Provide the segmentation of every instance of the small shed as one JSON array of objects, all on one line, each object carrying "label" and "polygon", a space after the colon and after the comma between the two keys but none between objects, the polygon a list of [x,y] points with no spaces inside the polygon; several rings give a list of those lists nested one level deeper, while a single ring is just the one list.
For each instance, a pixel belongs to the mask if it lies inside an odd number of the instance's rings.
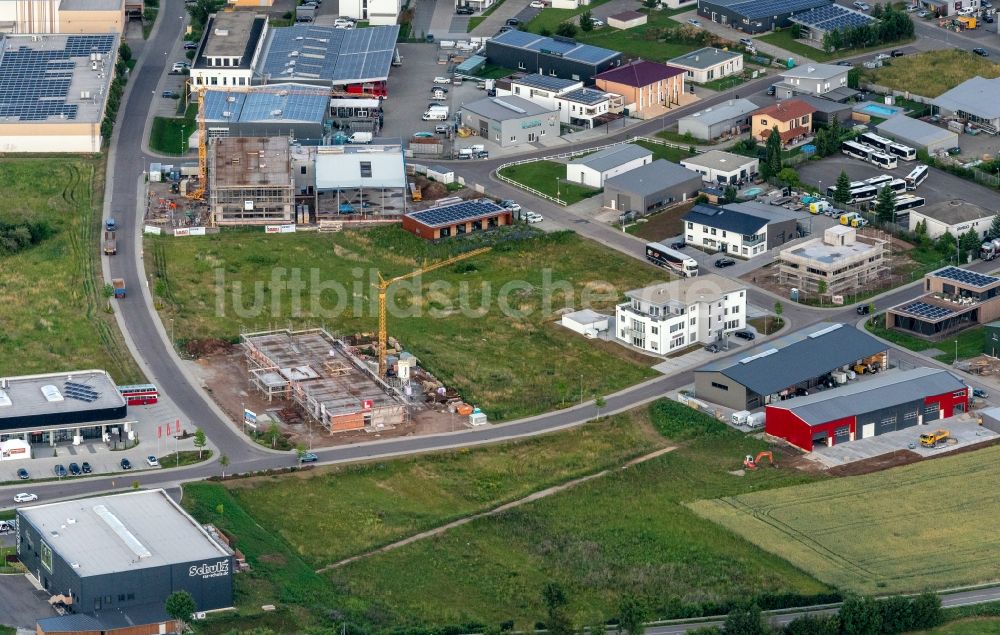
[{"label": "small shed", "polygon": [[647,14],[631,10],[627,10],[607,17],[607,23],[610,27],[620,29],[628,29],[647,24],[648,17]]},{"label": "small shed", "polygon": [[607,331],[609,327],[609,316],[603,315],[588,309],[581,310],[563,315],[561,319],[561,325],[577,333],[587,336],[594,337],[598,333]]}]

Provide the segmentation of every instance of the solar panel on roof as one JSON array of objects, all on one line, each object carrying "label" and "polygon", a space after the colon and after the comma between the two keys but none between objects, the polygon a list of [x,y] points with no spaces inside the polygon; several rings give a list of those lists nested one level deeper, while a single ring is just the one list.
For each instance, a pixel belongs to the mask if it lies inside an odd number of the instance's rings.
[{"label": "solar panel on roof", "polygon": [[[300,25],[272,29],[263,64],[263,72],[267,75],[288,80],[295,78],[322,79],[337,83],[353,83],[383,79],[387,77],[395,49],[395,41],[398,34],[398,26],[383,26],[360,29],[341,29]],[[287,64],[293,56],[295,65]]]},{"label": "solar panel on roof", "polygon": [[68,397],[89,403],[96,401],[100,396],[100,392],[88,385],[77,382],[69,381],[64,382],[63,394]]},{"label": "solar panel on roof", "polygon": [[953,280],[973,286],[981,288],[1000,281],[1000,278],[982,274],[956,267],[948,267],[932,274],[937,277]]},{"label": "solar panel on roof", "polygon": [[953,310],[919,301],[915,301],[900,308],[900,312],[905,312],[915,316],[931,320],[938,320],[955,313]]},{"label": "solar panel on roof", "polygon": [[411,213],[409,216],[427,225],[433,226],[453,224],[457,222],[490,214],[504,209],[494,203],[478,201],[468,201],[461,203]]}]

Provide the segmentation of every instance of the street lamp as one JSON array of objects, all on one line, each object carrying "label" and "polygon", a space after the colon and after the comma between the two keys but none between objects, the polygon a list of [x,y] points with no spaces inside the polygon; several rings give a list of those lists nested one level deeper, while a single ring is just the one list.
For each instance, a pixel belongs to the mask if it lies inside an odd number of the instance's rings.
[{"label": "street lamp", "polygon": [[181,133],[180,146],[182,155],[186,151],[185,142],[185,126],[183,123],[181,126]]}]

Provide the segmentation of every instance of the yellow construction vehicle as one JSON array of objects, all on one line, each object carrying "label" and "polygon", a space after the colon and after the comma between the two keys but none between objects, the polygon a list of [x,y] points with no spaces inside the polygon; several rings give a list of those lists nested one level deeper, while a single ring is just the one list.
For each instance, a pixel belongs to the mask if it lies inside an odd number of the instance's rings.
[{"label": "yellow construction vehicle", "polygon": [[920,443],[922,446],[931,448],[935,447],[940,443],[944,443],[949,437],[949,431],[946,429],[938,429],[933,432],[920,435]]},{"label": "yellow construction vehicle", "polygon": [[420,268],[405,274],[388,279],[383,278],[380,272],[378,275],[379,281],[377,285],[379,296],[379,329],[378,352],[379,371],[380,377],[384,377],[387,370],[386,356],[387,338],[386,293],[389,286],[395,282],[411,278],[416,276],[454,263],[465,259],[491,251],[491,247],[485,247],[461,254]]}]

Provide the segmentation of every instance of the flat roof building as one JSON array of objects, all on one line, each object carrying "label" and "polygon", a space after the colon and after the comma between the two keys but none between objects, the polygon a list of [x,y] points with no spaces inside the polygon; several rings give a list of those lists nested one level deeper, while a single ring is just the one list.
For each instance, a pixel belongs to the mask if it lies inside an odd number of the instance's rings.
[{"label": "flat roof building", "polygon": [[495,82],[496,97],[515,96],[529,100],[544,108],[557,111],[561,122],[589,128],[609,120],[611,108],[621,106],[621,97],[590,88],[585,88],[582,81],[536,74],[518,75]]},{"label": "flat roof building", "polygon": [[625,213],[631,212],[639,216],[643,216],[672,204],[685,201],[696,194],[702,185],[701,175],[679,165],[660,159],[605,180],[603,198],[603,207]]},{"label": "flat roof building", "polygon": [[[151,633],[142,627],[170,621],[163,609],[163,601],[174,591],[186,590],[194,598],[197,612],[230,607],[233,603],[234,553],[228,546],[197,523],[161,489],[155,489],[22,507],[17,510],[18,557],[39,586],[49,595],[51,603],[60,603],[73,613],[88,616],[100,625],[106,622],[105,616],[134,614],[143,617],[135,632]],[[40,623],[44,632],[55,632],[54,624]]]},{"label": "flat roof building", "polygon": [[918,150],[922,149],[931,154],[949,149],[959,145],[959,137],[957,133],[942,127],[900,114],[889,118],[875,126],[878,134]]},{"label": "flat roof building", "polygon": [[224,89],[236,87],[244,90],[254,83],[254,68],[258,61],[263,44],[269,28],[267,16],[241,12],[226,12],[210,15],[189,72],[191,90],[199,92],[205,89]]},{"label": "flat roof building", "polygon": [[932,100],[932,104],[939,108],[944,117],[953,117],[980,128],[992,134],[1000,133],[1000,77],[991,79],[976,76],[962,83]]},{"label": "flat roof building", "polygon": [[694,138],[709,141],[725,136],[736,136],[749,129],[750,114],[757,110],[760,106],[749,100],[741,98],[710,107],[678,119],[678,132],[682,135],[691,134]]},{"label": "flat roof building", "polygon": [[685,242],[696,246],[703,247],[711,252],[717,251],[748,259],[761,255],[774,248],[798,237],[798,221],[795,215],[785,210],[764,210],[762,205],[745,210],[739,208],[740,203],[721,206],[697,204],[683,217]]},{"label": "flat roof building", "polygon": [[633,144],[619,144],[588,155],[570,160],[567,164],[567,180],[596,188],[603,187],[605,180],[646,164],[651,163],[653,155],[651,151],[641,146]]},{"label": "flat roof building", "polygon": [[462,125],[478,132],[480,136],[504,147],[540,141],[543,136],[558,137],[560,133],[560,118],[558,110],[513,95],[502,97],[488,97],[464,104],[460,113]]},{"label": "flat roof building", "polygon": [[845,101],[857,93],[854,89],[849,88],[847,77],[849,68],[841,65],[811,63],[795,67],[781,73],[782,81],[776,84],[776,98],[781,99],[789,99],[802,95],[822,96],[835,101]]},{"label": "flat roof building", "polygon": [[513,219],[511,211],[485,199],[442,205],[419,211],[407,213],[403,218],[402,228],[423,238],[433,240],[493,229],[501,226],[510,225]]},{"label": "flat roof building", "polygon": [[855,9],[835,4],[831,4],[814,8],[790,17],[790,23],[801,25],[800,34],[802,39],[806,39],[821,43],[826,34],[833,31],[869,26],[876,22],[875,18]]},{"label": "flat roof building", "polygon": [[330,131],[325,120],[329,119],[330,103],[329,89],[299,84],[275,84],[227,90],[208,89],[203,92],[205,125],[209,139],[228,136],[239,137],[268,137],[283,136],[300,142],[321,143],[328,138]]},{"label": "flat roof building", "polygon": [[544,36],[513,29],[486,40],[486,56],[491,64],[521,71],[591,83],[596,75],[605,70],[620,65],[622,54],[617,51],[579,43],[569,38]]},{"label": "flat roof building", "polygon": [[711,150],[680,161],[680,165],[700,173],[705,182],[720,185],[740,185],[748,182],[758,173],[759,159],[734,154],[720,150]]},{"label": "flat roof building", "polygon": [[612,28],[623,29],[627,29],[632,28],[646,24],[648,20],[648,15],[637,11],[627,10],[608,16],[607,21],[608,26]]},{"label": "flat roof building", "polygon": [[765,433],[784,439],[803,450],[812,451],[817,446],[833,446],[841,443],[868,438],[933,422],[968,410],[968,388],[965,382],[946,370],[934,368],[916,368],[908,370],[892,371],[878,377],[782,402],[770,404],[766,408]]},{"label": "flat roof building", "polygon": [[751,410],[773,403],[828,382],[830,373],[843,367],[860,363],[881,369],[888,368],[887,346],[861,330],[845,324],[818,323],[809,328],[752,348],[745,356],[714,361],[695,371],[695,385],[698,398],[738,410]]},{"label": "flat roof building", "polygon": [[752,34],[764,33],[778,27],[789,27],[791,17],[815,8],[833,4],[831,0],[699,0],[697,14],[702,18]]},{"label": "flat roof building", "polygon": [[399,140],[375,139],[368,145],[299,146],[293,149],[293,174],[298,195],[314,196],[312,207],[317,221],[343,219],[345,214],[362,214],[366,216],[399,215],[405,212],[407,180],[402,144]]},{"label": "flat roof building", "polygon": [[108,94],[115,73],[120,37],[117,33],[101,35],[0,35],[0,134],[0,151],[8,153],[99,153],[102,147],[101,125],[105,115]]},{"label": "flat roof building", "polygon": [[780,251],[778,257],[779,283],[784,286],[801,289],[809,293],[819,293],[820,282],[825,285],[825,292],[832,294],[856,292],[863,287],[887,275],[889,269],[888,244],[886,240],[858,234],[857,229],[842,225],[836,225],[825,230],[822,238],[815,238]]},{"label": "flat roof building", "polygon": [[743,53],[735,51],[728,51],[713,47],[705,47],[667,61],[668,65],[685,71],[687,81],[701,84],[733,75],[743,72]]},{"label": "flat roof building", "polygon": [[925,275],[924,280],[925,295],[904,302],[886,310],[885,324],[889,328],[929,338],[942,338],[974,325],[992,322],[1000,318],[1000,277],[983,274],[953,266],[948,266]]},{"label": "flat roof building", "polygon": [[915,231],[917,224],[923,221],[926,227],[928,237],[935,239],[946,233],[950,233],[957,238],[971,229],[984,238],[988,235],[990,226],[998,212],[986,209],[976,204],[959,199],[952,199],[909,210],[908,226],[910,231]]},{"label": "flat roof building", "polygon": [[0,32],[15,34],[95,34],[112,33],[121,34],[124,30],[126,18],[126,0],[18,0],[0,2]]},{"label": "flat roof building", "polygon": [[803,94],[796,97],[796,99],[804,102],[813,108],[814,112],[812,116],[814,123],[830,124],[835,117],[842,125],[846,125],[852,118],[853,105],[849,103],[842,103],[829,98]]},{"label": "flat roof building", "polygon": [[213,140],[210,147],[208,171],[210,212],[215,225],[227,226],[278,224],[295,222],[294,197],[288,137],[220,137]]}]

